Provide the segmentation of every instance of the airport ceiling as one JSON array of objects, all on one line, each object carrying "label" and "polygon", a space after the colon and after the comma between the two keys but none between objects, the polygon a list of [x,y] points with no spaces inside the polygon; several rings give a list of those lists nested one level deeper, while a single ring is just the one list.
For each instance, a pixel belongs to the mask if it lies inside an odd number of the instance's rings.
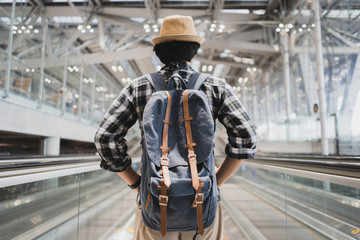
[{"label": "airport ceiling", "polygon": [[[276,61],[280,56],[279,35],[275,30],[281,23],[289,23],[296,24],[300,18],[302,22],[311,23],[310,15],[302,15],[300,10],[311,8],[311,1],[305,0],[286,1],[282,0],[212,0],[208,1],[200,0],[196,1],[162,0],[135,0],[131,1],[113,0],[70,1],[62,0],[34,0],[26,1],[22,0],[17,3],[23,11],[22,16],[29,24],[39,21],[39,16],[43,16],[47,23],[47,42],[46,61],[47,67],[60,65],[60,57],[65,55],[67,45],[69,49],[68,65],[78,64],[80,60],[93,65],[109,80],[118,87],[124,86],[127,78],[133,78],[156,70],[161,63],[154,56],[150,42],[153,37],[158,35],[158,31],[165,16],[177,14],[184,15],[191,15],[194,20],[198,33],[206,38],[196,58],[199,70],[204,70],[203,66],[217,76],[227,78],[228,82],[236,84],[238,77],[249,69],[264,69],[272,62]],[[34,42],[32,49],[26,49],[17,52],[17,57],[28,55],[24,60],[40,66],[40,54],[42,35],[31,35],[28,41]],[[11,1],[1,1],[0,10],[1,15],[10,15]],[[339,7],[344,1],[335,0],[331,7]],[[328,0],[320,0],[324,9],[329,7]],[[29,51],[34,52],[29,58]]]}]

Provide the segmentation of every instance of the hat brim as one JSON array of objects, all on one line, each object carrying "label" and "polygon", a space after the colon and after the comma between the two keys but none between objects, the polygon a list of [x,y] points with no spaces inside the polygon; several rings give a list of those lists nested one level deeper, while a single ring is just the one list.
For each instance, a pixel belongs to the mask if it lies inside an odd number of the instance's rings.
[{"label": "hat brim", "polygon": [[151,42],[154,46],[160,43],[171,41],[180,41],[195,42],[199,43],[201,45],[205,40],[206,39],[200,36],[194,35],[175,34],[170,34],[168,35],[164,35],[157,37],[153,38]]}]

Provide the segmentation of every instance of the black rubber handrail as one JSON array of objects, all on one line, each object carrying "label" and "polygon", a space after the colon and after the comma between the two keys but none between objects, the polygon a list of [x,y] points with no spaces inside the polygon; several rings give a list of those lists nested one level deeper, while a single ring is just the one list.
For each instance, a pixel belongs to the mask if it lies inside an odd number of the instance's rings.
[{"label": "black rubber handrail", "polygon": [[72,155],[70,156],[56,156],[46,157],[40,156],[42,157],[24,158],[18,158],[6,159],[0,160],[0,170],[10,170],[14,169],[19,170],[19,168],[29,168],[40,167],[60,165],[69,164],[83,163],[96,162],[100,162],[100,157],[96,155]]},{"label": "black rubber handrail", "polygon": [[347,158],[343,159],[339,158],[322,158],[314,159],[310,156],[308,159],[304,158],[297,158],[286,156],[288,157],[259,156],[254,159],[246,161],[259,163],[263,165],[269,165],[282,167],[303,170],[322,173],[343,176],[356,178],[360,178],[360,160],[355,158]]}]

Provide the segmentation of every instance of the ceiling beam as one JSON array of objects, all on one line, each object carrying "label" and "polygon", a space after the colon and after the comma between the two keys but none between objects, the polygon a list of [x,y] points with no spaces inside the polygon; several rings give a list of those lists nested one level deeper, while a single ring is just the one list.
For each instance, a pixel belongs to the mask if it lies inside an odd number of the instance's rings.
[{"label": "ceiling beam", "polygon": [[[83,54],[71,56],[68,57],[68,65],[72,65],[79,64],[83,60],[87,64],[98,64],[103,63],[116,62],[122,60],[129,60],[140,59],[149,57],[154,56],[153,49],[152,47],[139,47],[133,49],[116,52],[96,53]],[[64,62],[64,58],[58,57],[45,58],[47,68],[62,66]],[[24,63],[29,64],[34,67],[40,67],[41,62],[41,58],[37,58],[33,59],[23,59]]]},{"label": "ceiling beam", "polygon": [[[347,55],[356,54],[360,54],[360,48],[348,47],[340,46],[342,47],[331,47],[331,51],[329,53],[326,51],[324,51],[323,55],[332,54]],[[307,47],[295,47],[292,53],[298,54],[300,53],[311,52],[315,52],[315,48],[313,47],[305,48]]]},{"label": "ceiling beam", "polygon": [[120,47],[123,45],[134,35],[135,31],[129,31],[129,33],[128,31],[124,37],[123,35],[123,38],[115,44],[110,51],[115,51]]},{"label": "ceiling beam", "polygon": [[[148,13],[146,8],[127,8],[123,7],[103,6],[101,13],[96,13],[96,15],[103,17],[123,17],[115,20],[122,21],[129,21],[130,24],[135,22],[130,22],[130,18],[146,18]],[[177,9],[159,9],[158,18],[164,18],[165,16],[177,14],[180,15],[191,15],[194,19],[199,16],[209,16],[209,12],[207,10],[195,9]],[[240,22],[252,21],[261,19],[262,16],[254,14],[246,14],[226,13],[220,12],[218,18],[219,21],[224,21],[237,23]],[[46,6],[46,13],[48,17],[59,16],[79,16],[72,10],[70,6]],[[88,8],[81,6],[76,6],[77,10],[81,12],[89,12]]]},{"label": "ceiling beam", "polygon": [[243,42],[232,40],[215,40],[213,41],[205,41],[203,45],[202,44],[202,48],[212,48],[220,50],[223,50],[228,49],[244,53],[261,54],[272,54],[280,52],[276,50],[275,51],[274,47],[267,44],[259,43],[247,42]]},{"label": "ceiling beam", "polygon": [[258,67],[255,65],[246,64],[242,63],[238,63],[233,61],[227,61],[223,60],[215,59],[210,60],[206,58],[198,56],[197,55],[194,59],[206,64],[210,64],[216,66],[214,65],[220,64],[224,64],[222,65],[229,66],[235,68],[239,68]]}]

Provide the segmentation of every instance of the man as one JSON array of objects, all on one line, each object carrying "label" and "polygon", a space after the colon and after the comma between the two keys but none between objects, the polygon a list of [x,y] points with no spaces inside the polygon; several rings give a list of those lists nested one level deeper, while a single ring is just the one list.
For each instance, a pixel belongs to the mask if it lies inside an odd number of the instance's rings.
[{"label": "man", "polygon": [[[138,120],[143,137],[143,114],[144,108],[151,95],[155,90],[144,76],[134,80],[124,88],[105,116],[95,137],[95,143],[101,157],[101,167],[107,170],[115,172],[133,189],[137,191],[140,184],[140,177],[131,166],[131,158],[127,153],[127,148],[125,136],[129,128]],[[256,136],[247,114],[233,90],[224,80],[210,76],[199,89],[208,97],[210,109],[214,119],[218,119],[226,128],[229,141],[225,150],[227,156],[216,172],[217,183],[219,187],[238,169],[245,159],[254,157],[256,150]],[[178,74],[187,82],[195,72],[191,67],[190,63],[200,46],[206,40],[202,37],[197,35],[192,18],[188,16],[176,16],[165,17],[159,36],[153,39],[154,50],[159,59],[166,65],[158,72],[163,76],[165,83],[173,74]],[[135,239],[162,239],[161,233],[148,228],[142,223],[140,209],[137,208],[135,224]],[[203,236],[198,236],[197,239],[223,239],[221,208],[219,203],[214,223],[206,229]],[[170,232],[165,235],[165,239],[193,239],[195,232],[184,232],[178,233]]]}]

